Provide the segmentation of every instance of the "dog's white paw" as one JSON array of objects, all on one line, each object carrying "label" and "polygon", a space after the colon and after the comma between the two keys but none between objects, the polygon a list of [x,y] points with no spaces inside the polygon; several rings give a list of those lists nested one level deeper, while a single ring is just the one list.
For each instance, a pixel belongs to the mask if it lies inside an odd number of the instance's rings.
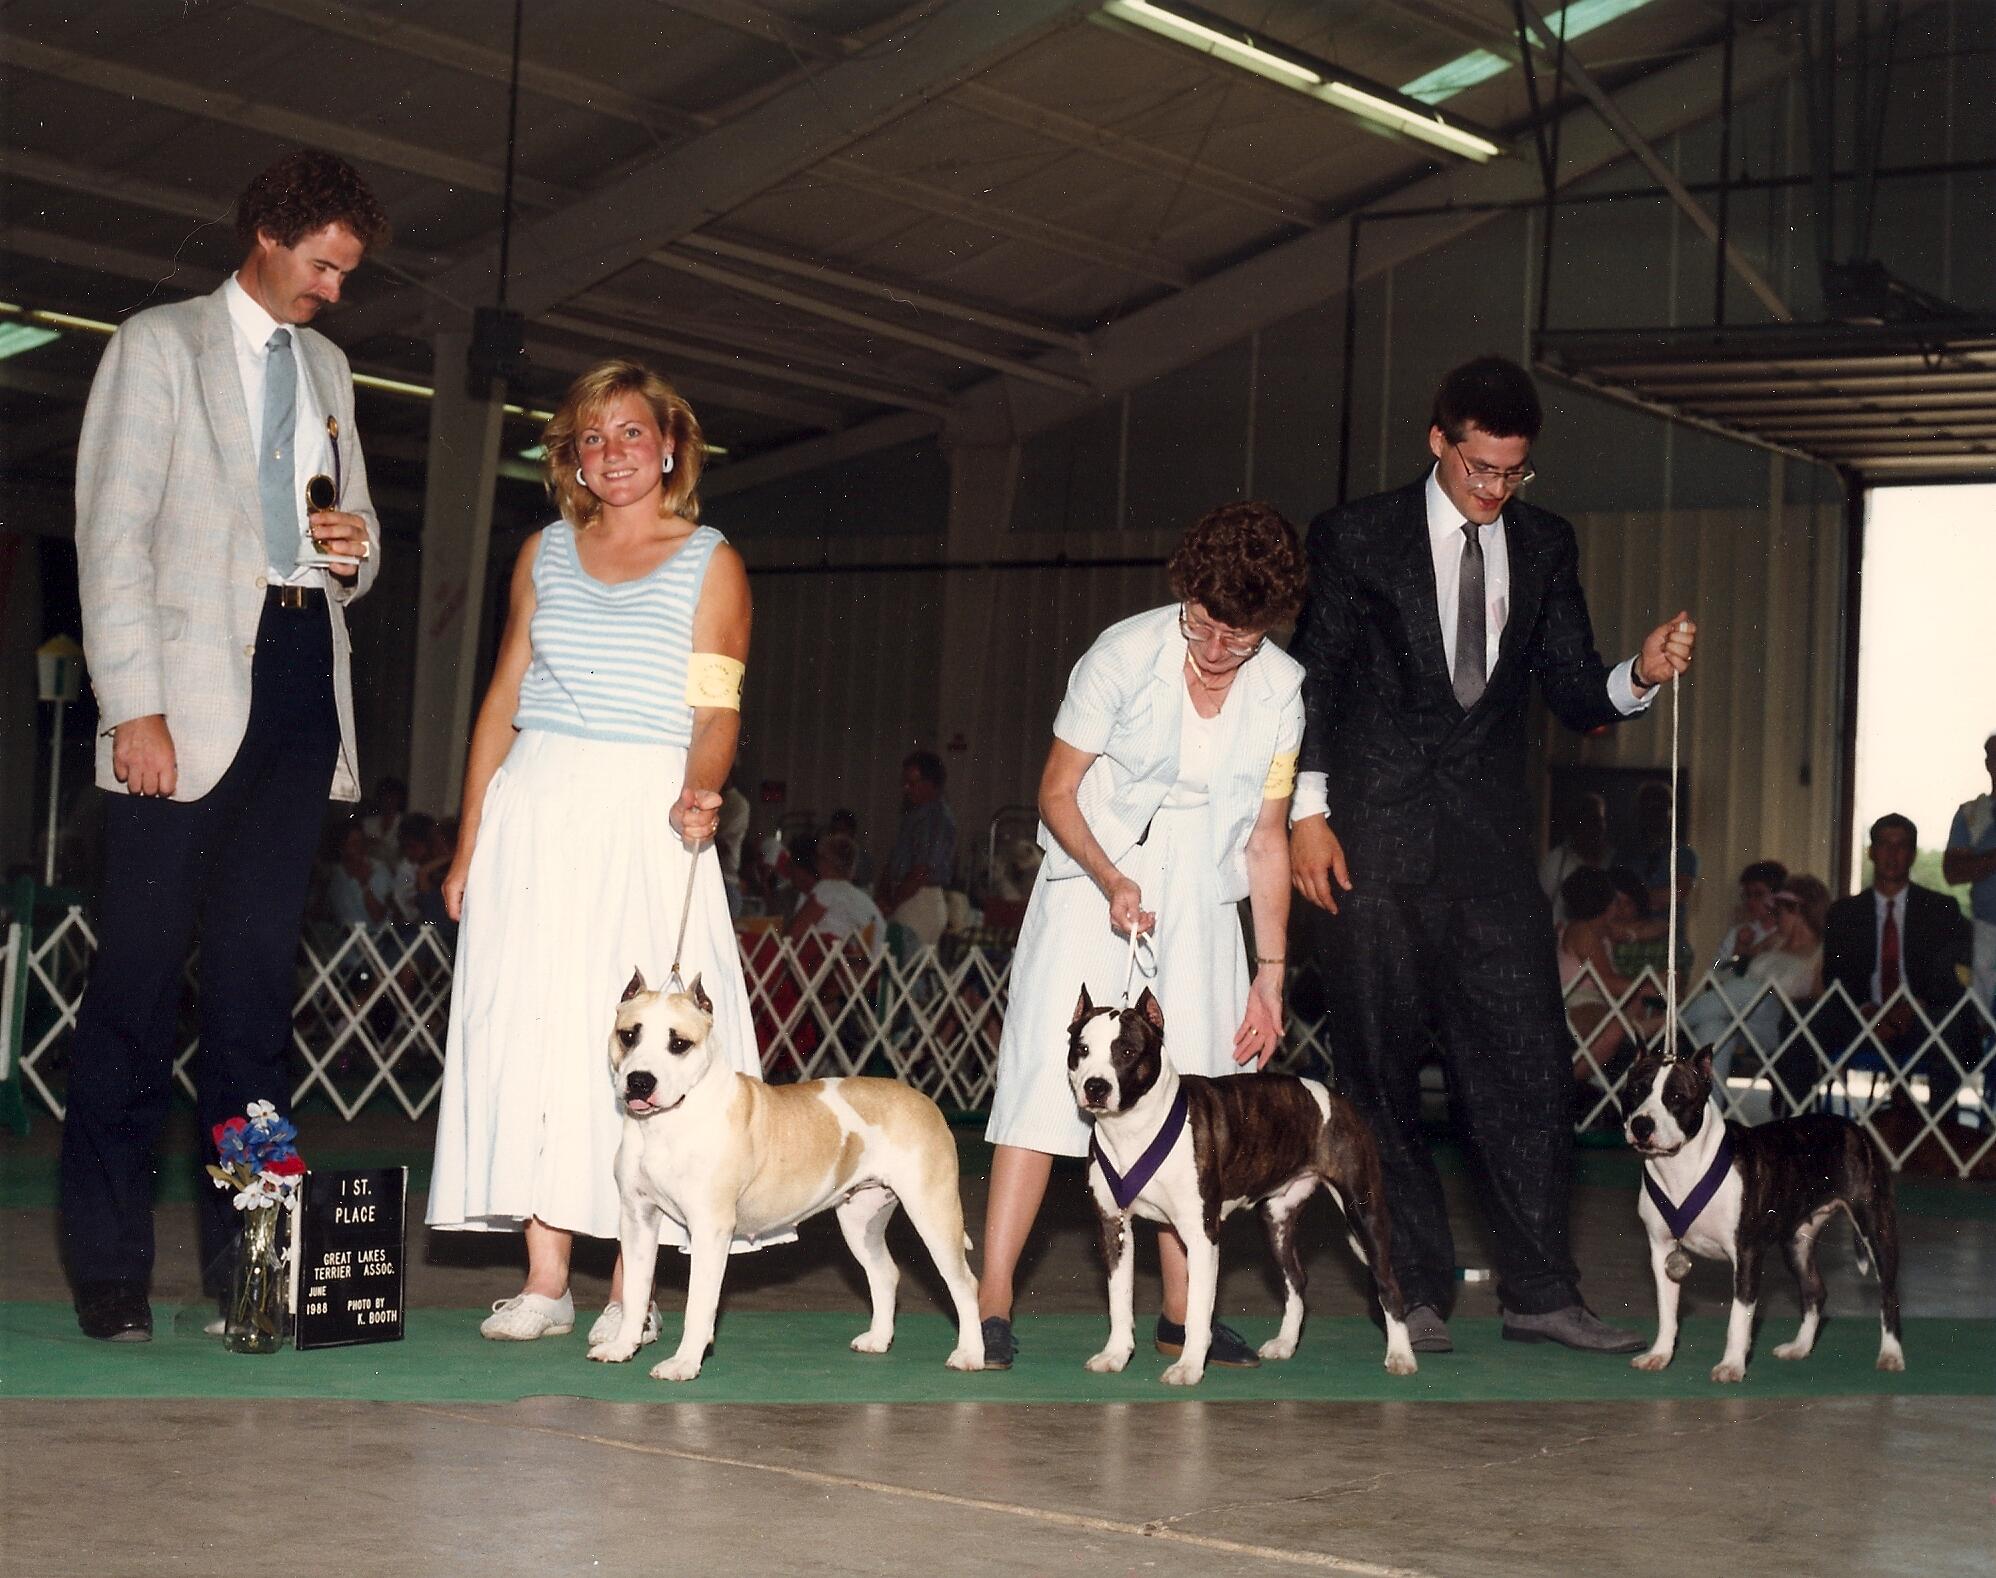
[{"label": "dog's white paw", "polygon": [[1389,1350],[1384,1361],[1385,1368],[1391,1375],[1404,1376],[1417,1374],[1418,1364],[1411,1351],[1404,1353],[1399,1353]]},{"label": "dog's white paw", "polygon": [[1812,1349],[1812,1344],[1806,1345],[1798,1340],[1784,1343],[1774,1347],[1771,1351],[1774,1358],[1786,1361],[1800,1360],[1808,1357]]},{"label": "dog's white paw", "polygon": [[871,1354],[882,1354],[888,1351],[893,1340],[891,1331],[885,1334],[876,1334],[870,1329],[851,1340],[850,1347],[857,1352]]},{"label": "dog's white paw", "polygon": [[1672,1352],[1653,1349],[1637,1355],[1630,1360],[1631,1367],[1641,1371],[1652,1372],[1661,1372],[1671,1363]]},{"label": "dog's white paw", "polygon": [[620,1363],[629,1361],[637,1351],[638,1345],[622,1343],[614,1340],[610,1340],[591,1346],[587,1353],[587,1358],[592,1361],[606,1363]]},{"label": "dog's white paw", "polygon": [[689,1358],[676,1354],[655,1365],[650,1372],[652,1379],[682,1382],[694,1380],[700,1374],[703,1359],[697,1355]]},{"label": "dog's white paw", "polygon": [[1088,1359],[1085,1366],[1088,1371],[1096,1373],[1121,1373],[1127,1365],[1133,1353],[1133,1347],[1109,1347],[1100,1351]]},{"label": "dog's white paw", "polygon": [[1902,1351],[1896,1347],[1881,1350],[1876,1362],[1876,1370],[1896,1373],[1905,1371],[1906,1365]]},{"label": "dog's white paw", "polygon": [[1257,1351],[1260,1358],[1267,1360],[1286,1360],[1292,1358],[1297,1346],[1297,1340],[1279,1335],[1262,1344]]},{"label": "dog's white paw", "polygon": [[1738,1383],[1744,1381],[1746,1370],[1745,1363],[1723,1360],[1711,1370],[1710,1378],[1715,1383]]},{"label": "dog's white paw", "polygon": [[959,1348],[951,1352],[946,1361],[947,1367],[960,1372],[981,1372],[985,1367],[983,1350],[980,1342],[979,1346]]},{"label": "dog's white paw", "polygon": [[1203,1376],[1203,1365],[1195,1365],[1184,1359],[1180,1359],[1165,1370],[1160,1378],[1164,1384],[1175,1386],[1192,1386],[1198,1384]]}]

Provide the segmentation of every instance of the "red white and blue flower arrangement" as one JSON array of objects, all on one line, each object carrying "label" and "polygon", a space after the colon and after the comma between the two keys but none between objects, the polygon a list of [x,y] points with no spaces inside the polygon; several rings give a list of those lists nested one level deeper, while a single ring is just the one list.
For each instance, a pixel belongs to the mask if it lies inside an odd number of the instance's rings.
[{"label": "red white and blue flower arrangement", "polygon": [[306,1167],[296,1146],[297,1130],[268,1100],[248,1103],[245,1116],[230,1118],[212,1128],[219,1164],[206,1168],[218,1188],[234,1190],[234,1208],[246,1213],[224,1332],[226,1345],[234,1352],[274,1353],[282,1343],[288,1280],[285,1269],[286,1253],[280,1242],[280,1207],[293,1207]]}]

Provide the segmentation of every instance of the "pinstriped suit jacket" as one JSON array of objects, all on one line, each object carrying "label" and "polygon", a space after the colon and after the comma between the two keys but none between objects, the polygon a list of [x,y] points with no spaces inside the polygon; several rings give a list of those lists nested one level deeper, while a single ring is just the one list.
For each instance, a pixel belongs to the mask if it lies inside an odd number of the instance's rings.
[{"label": "pinstriped suit jacket", "polygon": [[1596,649],[1578,569],[1576,534],[1566,520],[1513,497],[1503,508],[1512,590],[1498,658],[1484,695],[1466,712],[1455,699],[1440,623],[1423,477],[1404,488],[1353,502],[1320,515],[1309,530],[1310,594],[1290,649],[1304,666],[1307,721],[1299,768],[1326,772],[1330,823],[1340,836],[1354,881],[1427,886],[1459,894],[1536,890],[1534,807],[1527,783],[1527,708],[1534,684],[1559,719],[1579,731],[1624,721],[1607,693],[1608,671]]},{"label": "pinstriped suit jacket", "polygon": [[[251,431],[235,357],[225,284],[211,295],[138,313],[112,336],[93,381],[78,449],[76,529],[86,665],[101,709],[95,779],[104,789],[123,793],[112,766],[112,731],[119,722],[163,713],[177,752],[177,801],[198,800],[214,788],[240,747],[249,716],[252,659],[264,602],[268,560]],[[327,579],[341,745],[329,794],[344,801],[359,798],[345,605],[370,587],[379,569],[380,533],[356,436],[352,378],[344,352],[308,327],[293,334],[300,367],[325,411],[339,418],[345,509],[366,521],[372,548],[351,588]]]}]

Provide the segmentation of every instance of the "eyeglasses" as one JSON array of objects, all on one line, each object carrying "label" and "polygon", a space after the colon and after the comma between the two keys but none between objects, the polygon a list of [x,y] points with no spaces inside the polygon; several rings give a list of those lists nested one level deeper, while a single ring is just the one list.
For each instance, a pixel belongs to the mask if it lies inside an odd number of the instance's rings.
[{"label": "eyeglasses", "polygon": [[1188,604],[1181,604],[1178,620],[1181,633],[1188,643],[1201,645],[1218,640],[1223,651],[1230,656],[1242,658],[1252,657],[1258,652],[1266,639],[1265,635],[1244,646],[1227,639],[1227,634],[1208,624],[1192,622]]},{"label": "eyeglasses", "polygon": [[1464,468],[1471,492],[1488,495],[1521,490],[1536,478],[1535,470],[1525,467],[1503,469],[1473,464],[1463,456],[1459,445],[1451,444]]}]

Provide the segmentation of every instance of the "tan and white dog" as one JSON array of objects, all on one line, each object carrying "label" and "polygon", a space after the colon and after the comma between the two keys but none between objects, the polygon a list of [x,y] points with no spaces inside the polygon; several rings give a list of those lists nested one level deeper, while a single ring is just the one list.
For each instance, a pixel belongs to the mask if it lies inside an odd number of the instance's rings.
[{"label": "tan and white dog", "polygon": [[686,1226],[691,1259],[684,1328],[678,1350],[649,1372],[656,1379],[684,1381],[696,1377],[713,1336],[723,1274],[736,1235],[775,1235],[830,1207],[867,1278],[872,1308],[871,1326],[850,1343],[857,1352],[884,1353],[892,1343],[898,1273],[884,1239],[897,1200],[903,1204],[950,1291],[960,1331],[948,1367],[972,1372],[984,1367],[975,1278],[968,1267],[955,1142],[933,1101],[896,1080],[839,1077],[771,1087],[737,1073],[708,1049],[714,1009],[697,976],[686,993],[652,992],[637,972],[623,994],[609,1051],[626,1125],[616,1160],[625,1291],[621,1331],[588,1351],[592,1361],[627,1362],[639,1348],[655,1266],[661,1215]]}]

